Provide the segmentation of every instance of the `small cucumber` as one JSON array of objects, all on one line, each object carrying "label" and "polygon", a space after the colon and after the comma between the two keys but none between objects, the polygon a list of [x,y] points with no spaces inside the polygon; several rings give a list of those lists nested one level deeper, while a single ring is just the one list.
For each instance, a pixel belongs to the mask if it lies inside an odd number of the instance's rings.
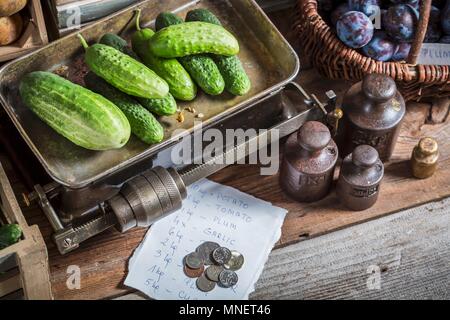
[{"label": "small cucumber", "polygon": [[165,98],[159,99],[150,99],[138,98],[138,100],[141,104],[143,106],[148,110],[151,112],[161,116],[166,116],[173,115],[177,110],[177,106],[176,101],[173,96],[169,93],[168,94]]},{"label": "small cucumber", "polygon": [[[213,55],[214,60],[225,82],[225,89],[233,95],[241,96],[246,94],[251,88],[251,82],[241,62],[237,56],[233,56]],[[201,21],[221,25],[221,23],[215,15],[207,9],[199,8],[200,9],[195,9],[188,12],[186,17],[186,21]]]},{"label": "small cucumber", "polygon": [[[179,60],[195,81],[205,93],[212,95],[218,95],[222,93],[225,87],[225,82],[217,66],[212,58],[204,53],[199,55],[192,55],[179,58]],[[182,20],[172,13],[162,13],[165,17],[164,19],[160,19],[160,27],[164,28],[170,26],[166,23],[183,23]]]},{"label": "small cucumber", "polygon": [[110,33],[106,33],[100,38],[99,43],[102,44],[112,47],[133,58],[137,60],[139,60],[139,58],[135,52],[129,47],[127,41],[115,34]]},{"label": "small cucumber", "polygon": [[119,148],[126,144],[130,136],[130,124],[121,110],[110,101],[102,96],[69,81],[55,74],[48,72],[36,71],[28,74],[22,79],[19,88],[21,98],[25,105],[58,133],[79,146],[92,150],[106,150]]},{"label": "small cucumber", "polygon": [[22,235],[22,231],[19,225],[17,224],[7,224],[0,227],[0,250],[4,249],[5,248],[18,242],[20,239]]},{"label": "small cucumber", "polygon": [[194,99],[197,92],[197,88],[195,84],[192,80],[189,74],[183,67],[177,59],[166,59],[158,57],[152,54],[148,48],[148,41],[154,35],[154,31],[147,28],[141,29],[139,25],[140,15],[140,10],[137,10],[136,27],[137,31],[132,35],[132,45],[133,49],[139,56],[142,60],[144,64],[155,72],[169,84],[169,92],[177,99],[185,101],[190,101]]},{"label": "small cucumber", "polygon": [[121,91],[133,96],[148,98],[163,98],[168,94],[169,88],[166,82],[155,73],[143,64],[114,48],[103,44],[94,44],[90,47],[79,33],[80,40],[86,51],[85,56],[85,61],[89,68],[96,74]]},{"label": "small cucumber", "polygon": [[164,129],[154,116],[146,109],[135,100],[133,98],[118,90],[96,75],[92,72],[90,72],[84,77],[84,81],[87,87],[93,91],[103,96],[115,104],[116,106],[120,108],[127,118],[130,124],[132,133],[134,134],[144,142],[148,144],[153,144],[162,141],[164,134]]},{"label": "small cucumber", "polygon": [[165,58],[174,58],[203,53],[212,53],[230,56],[235,55],[239,52],[239,45],[237,40],[232,34],[222,27],[210,23],[200,22],[184,22],[186,23],[172,25],[158,31],[149,41],[150,50],[157,56]]},{"label": "small cucumber", "polygon": [[157,17],[155,23],[155,28],[157,31],[166,27],[172,25],[183,23],[183,20],[176,15],[172,13],[168,12],[161,12]]},{"label": "small cucumber", "polygon": [[217,25],[221,26],[222,25],[220,21],[212,12],[205,8],[198,8],[189,11],[186,16],[186,22],[197,21],[206,22]]}]

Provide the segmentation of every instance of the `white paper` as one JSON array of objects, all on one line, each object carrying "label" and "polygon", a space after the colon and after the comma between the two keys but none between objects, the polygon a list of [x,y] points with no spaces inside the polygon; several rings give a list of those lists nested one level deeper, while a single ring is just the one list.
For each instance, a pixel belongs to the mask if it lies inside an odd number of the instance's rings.
[{"label": "white paper", "polygon": [[424,43],[421,48],[417,63],[427,65],[450,65],[450,44],[434,43]]},{"label": "white paper", "polygon": [[[287,211],[281,208],[275,207],[268,202],[261,200],[232,188],[205,179],[188,187],[188,198],[184,201],[182,209],[162,219],[154,224],[147,233],[143,241],[136,250],[129,263],[129,272],[124,284],[132,287],[155,299],[188,300],[217,299],[226,300],[248,299],[249,294],[254,291],[254,286],[260,275],[270,252],[281,234],[281,226]],[[245,258],[244,266],[236,272],[240,280],[235,287],[226,289],[218,286],[213,290],[207,293],[203,293],[196,288],[195,279],[187,278],[183,271],[183,259],[185,255],[195,250],[198,245],[206,241],[213,241],[232,250],[236,250],[242,253]]]}]

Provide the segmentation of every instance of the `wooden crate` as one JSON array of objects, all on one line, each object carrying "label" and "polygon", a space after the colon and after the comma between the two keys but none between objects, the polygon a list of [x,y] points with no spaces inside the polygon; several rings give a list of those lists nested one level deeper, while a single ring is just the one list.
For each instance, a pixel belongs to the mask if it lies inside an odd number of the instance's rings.
[{"label": "wooden crate", "polygon": [[22,289],[24,298],[27,299],[53,299],[50,282],[47,250],[42,236],[37,225],[28,226],[17,201],[2,165],[0,164],[0,219],[2,223],[17,223],[23,231],[22,240],[0,251],[0,299],[12,297],[17,298],[22,294],[18,295],[14,293]]},{"label": "wooden crate", "polygon": [[47,32],[42,9],[40,0],[28,0],[27,6],[24,10],[28,10],[30,18],[28,22],[24,20],[24,29],[20,38],[12,44],[4,46],[0,46],[0,62],[10,60],[32,51],[48,43]]}]

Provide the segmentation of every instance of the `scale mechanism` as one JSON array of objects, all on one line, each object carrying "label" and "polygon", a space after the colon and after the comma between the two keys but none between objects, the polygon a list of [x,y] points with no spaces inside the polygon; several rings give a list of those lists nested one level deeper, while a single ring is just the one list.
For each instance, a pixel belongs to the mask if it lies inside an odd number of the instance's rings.
[{"label": "scale mechanism", "polygon": [[[313,94],[309,95],[300,85],[292,82],[279,90],[270,94],[247,107],[243,111],[231,116],[216,124],[202,128],[203,131],[213,127],[224,133],[228,129],[256,129],[259,134],[246,138],[245,142],[238,144],[234,142],[225,146],[223,153],[214,156],[203,163],[190,165],[177,169],[171,167],[167,169],[161,166],[152,166],[154,158],[146,160],[144,168],[137,172],[141,166],[130,168],[121,173],[122,181],[100,181],[80,189],[72,189],[55,182],[43,186],[36,185],[33,192],[23,197],[28,206],[34,201],[38,202],[54,230],[53,238],[60,253],[65,254],[79,247],[80,243],[114,226],[121,233],[136,227],[148,227],[159,219],[181,208],[182,202],[187,196],[187,186],[228,166],[223,159],[233,156],[236,162],[249,155],[250,146],[256,144],[259,149],[296,131],[305,121],[316,120],[326,123],[335,134],[338,122],[343,113],[336,106],[336,94],[332,91],[326,92],[327,102],[323,103]],[[160,152],[170,152],[174,145]],[[197,155],[192,154],[192,160]]]}]

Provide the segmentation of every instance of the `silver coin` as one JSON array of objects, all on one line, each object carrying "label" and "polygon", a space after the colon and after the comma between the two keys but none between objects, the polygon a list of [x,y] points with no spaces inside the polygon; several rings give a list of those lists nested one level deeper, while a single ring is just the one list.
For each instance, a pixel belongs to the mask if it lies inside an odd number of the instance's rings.
[{"label": "silver coin", "polygon": [[206,269],[205,274],[208,279],[212,281],[217,282],[219,281],[219,274],[225,269],[221,266],[215,265],[211,265]]},{"label": "silver coin", "polygon": [[243,266],[244,262],[244,256],[240,253],[238,251],[232,250],[231,252],[231,256],[230,260],[226,263],[224,265],[225,268],[229,270],[234,271],[238,270]]},{"label": "silver coin", "polygon": [[216,248],[220,247],[220,245],[214,242],[208,241],[201,244],[201,245],[197,247],[196,251],[200,256],[202,260],[205,265],[211,265],[215,263],[212,259],[212,253]]},{"label": "silver coin", "polygon": [[203,264],[202,260],[197,252],[192,252],[185,256],[185,257],[184,261],[187,266],[192,269],[198,269],[202,267],[203,265]]},{"label": "silver coin", "polygon": [[217,264],[222,265],[226,263],[230,260],[231,256],[231,251],[227,248],[223,247],[219,247],[214,250],[212,254],[213,259]]},{"label": "silver coin", "polygon": [[227,288],[229,288],[237,284],[238,280],[238,276],[237,275],[234,271],[224,269],[219,275],[219,282],[220,286]]},{"label": "silver coin", "polygon": [[202,274],[196,281],[196,285],[199,290],[203,292],[208,292],[214,289],[216,285],[216,283],[208,279],[205,275],[206,274]]}]

